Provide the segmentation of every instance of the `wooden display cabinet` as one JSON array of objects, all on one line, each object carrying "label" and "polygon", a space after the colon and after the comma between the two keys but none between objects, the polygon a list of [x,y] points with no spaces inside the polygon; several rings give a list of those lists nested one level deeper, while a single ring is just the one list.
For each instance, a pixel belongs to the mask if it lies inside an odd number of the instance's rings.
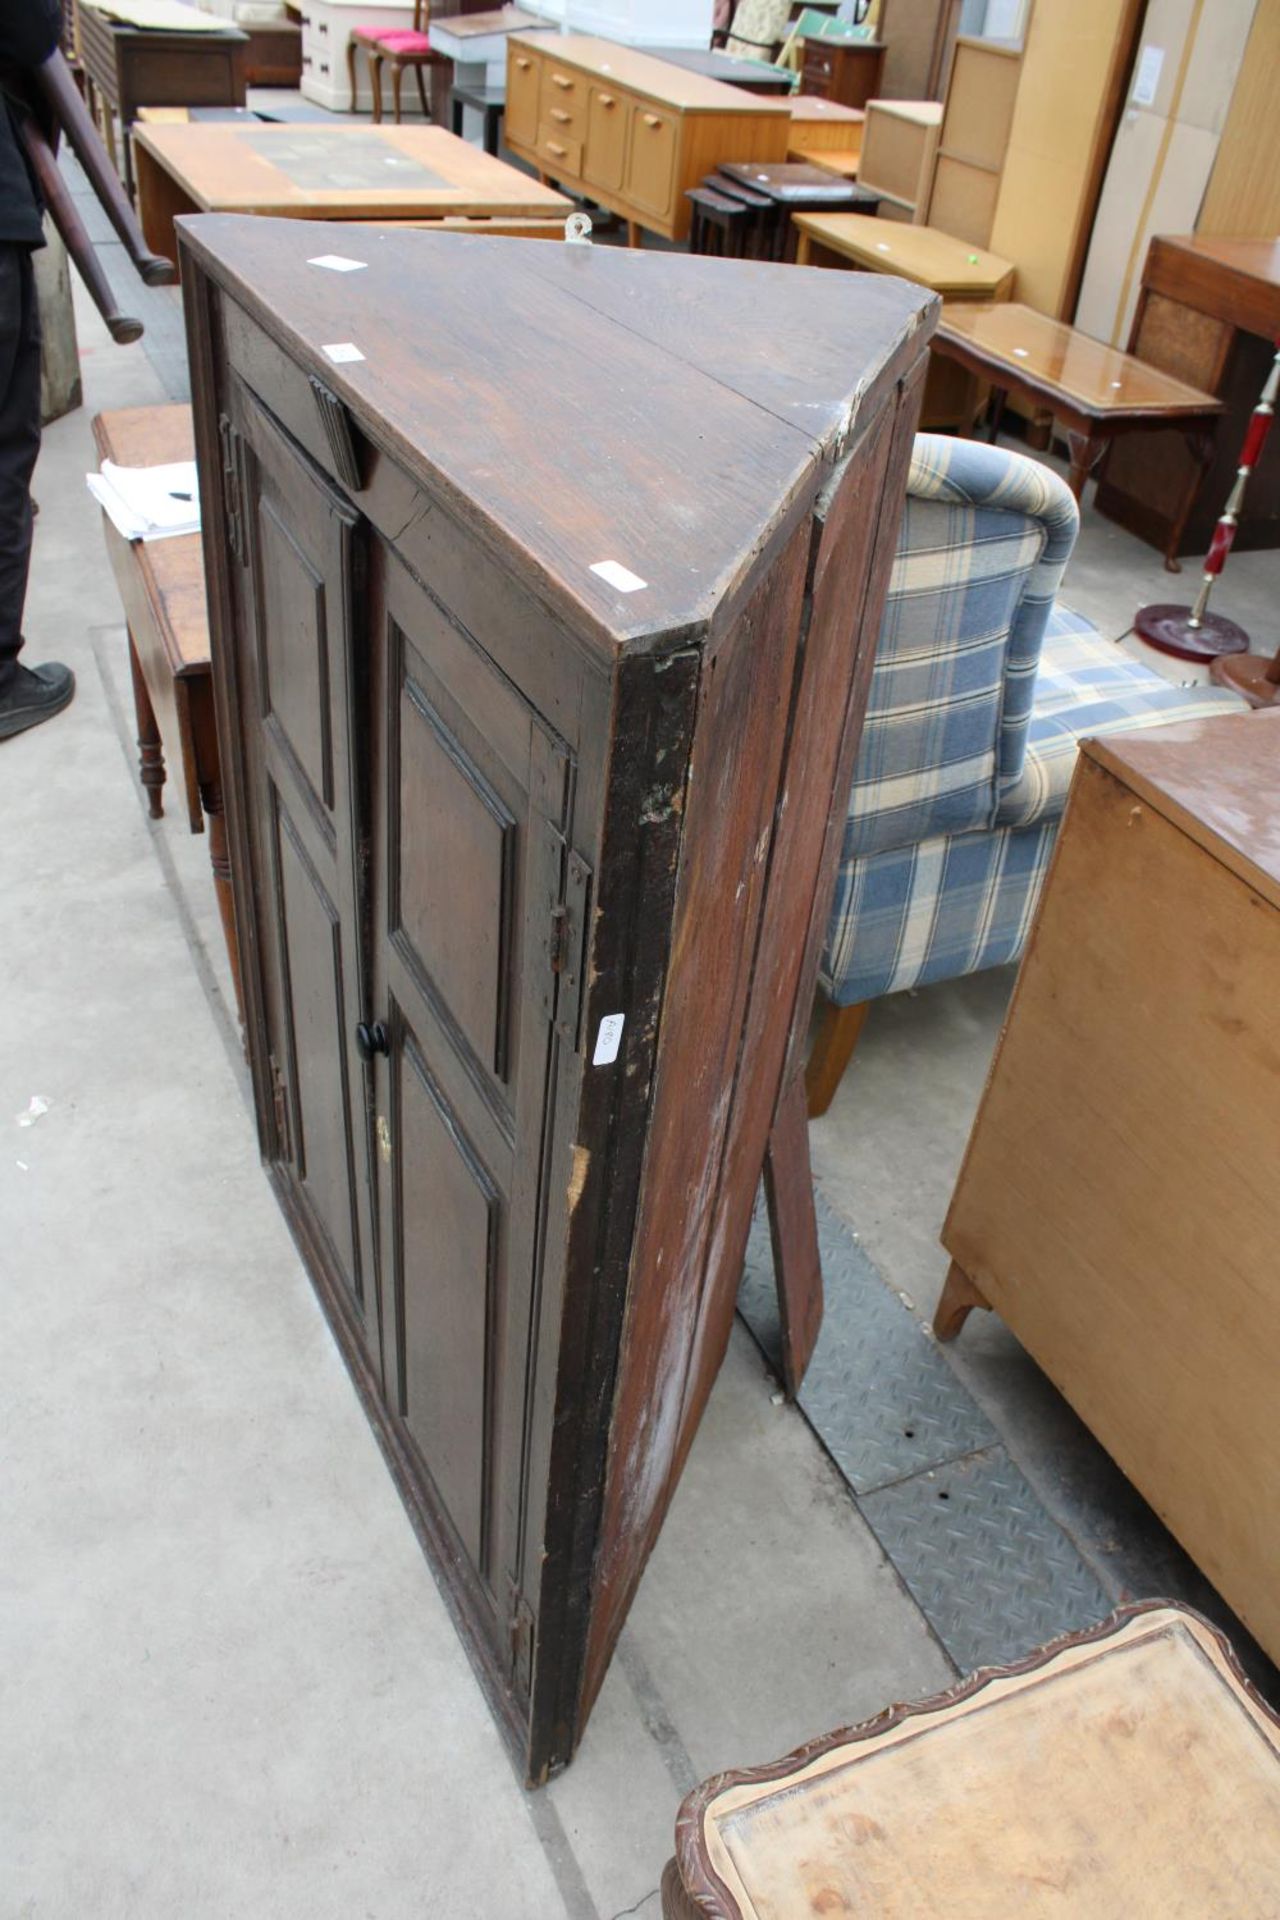
[{"label": "wooden display cabinet", "polygon": [[812,1227],[801,1083],[808,1013],[905,481],[935,300],[901,281],[582,246],[386,232],[349,276],[310,263],[355,244],[350,227],[212,215],[179,222],[193,376],[212,643],[250,1056],[262,1153],[399,1486],[428,1547],[484,1686],[531,1782],[568,1760],[581,1732],[724,1354],[766,1148],[780,1214]]},{"label": "wooden display cabinet", "polygon": [[537,167],[541,176],[609,208],[630,222],[633,244],[645,228],[674,240],[687,238],[692,212],[685,193],[725,161],[784,161],[792,129],[788,102],[757,96],[605,40],[572,35],[563,37],[514,36],[508,45],[507,98],[504,136],[509,149]]}]

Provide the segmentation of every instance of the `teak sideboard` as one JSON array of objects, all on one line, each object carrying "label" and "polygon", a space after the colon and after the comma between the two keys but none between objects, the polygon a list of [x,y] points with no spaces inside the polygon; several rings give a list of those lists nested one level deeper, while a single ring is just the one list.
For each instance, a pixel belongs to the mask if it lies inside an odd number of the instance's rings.
[{"label": "teak sideboard", "polygon": [[762,1164],[782,1218],[810,1211],[801,1078],[808,1010],[900,509],[935,299],[895,279],[538,242],[388,232],[348,276],[309,263],[347,245],[348,228],[212,215],[180,220],[215,676],[249,1045],[262,1152],[405,1499],[439,1572],[482,1680],[532,1782],[571,1757],[723,1356]]},{"label": "teak sideboard", "polygon": [[543,177],[583,194],[629,221],[633,242],[644,227],[675,241],[688,237],[692,209],[684,195],[723,161],[784,161],[790,139],[791,117],[787,101],[763,98],[599,38],[572,36],[513,36],[508,45],[505,140],[511,150],[538,168]]}]

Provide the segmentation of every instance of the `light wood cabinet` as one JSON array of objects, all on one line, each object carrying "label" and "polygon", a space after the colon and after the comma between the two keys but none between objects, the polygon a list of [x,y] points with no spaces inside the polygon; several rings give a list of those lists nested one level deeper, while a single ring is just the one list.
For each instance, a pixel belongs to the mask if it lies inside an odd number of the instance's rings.
[{"label": "light wood cabinet", "polygon": [[569,35],[556,39],[514,36],[508,45],[508,103],[504,136],[510,149],[536,166],[544,177],[581,192],[633,223],[675,240],[687,236],[691,211],[684,193],[724,161],[784,161],[791,134],[791,112],[786,100],[764,99],[630,49],[593,37]]},{"label": "light wood cabinet", "polygon": [[927,221],[933,169],[943,110],[936,102],[872,100],[866,109],[859,169],[859,183],[881,196],[879,217],[918,224]]},{"label": "light wood cabinet", "polygon": [[900,509],[935,301],[906,283],[617,249],[386,231],[352,280],[315,270],[313,256],[347,246],[349,229],[298,221],[193,219],[182,230],[213,661],[250,1057],[262,1154],[386,1454],[519,1765],[536,1782],[573,1754],[727,1347],[755,1195],[784,1089],[799,1091],[809,1006]]},{"label": "light wood cabinet", "polygon": [[[1275,1204],[1280,1135],[1275,1013],[1280,966],[1280,715],[1243,713],[1086,742],[1079,758],[1062,832],[942,1236],[956,1266],[947,1293],[965,1310],[956,1268],[1009,1326],[1270,1654],[1280,1659],[1280,1424],[1275,1417],[1280,1283]],[[948,1335],[947,1294],[934,1325]]]}]

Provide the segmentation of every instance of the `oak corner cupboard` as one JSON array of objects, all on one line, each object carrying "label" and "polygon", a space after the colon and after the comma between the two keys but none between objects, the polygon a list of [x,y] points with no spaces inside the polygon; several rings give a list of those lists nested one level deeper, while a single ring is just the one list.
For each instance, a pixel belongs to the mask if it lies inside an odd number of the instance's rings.
[{"label": "oak corner cupboard", "polygon": [[180,221],[215,675],[250,1055],[262,1153],[345,1356],[489,1697],[531,1783],[572,1756],[724,1352],[757,1183],[781,1096],[796,1074],[914,426],[934,297],[896,279],[541,242],[366,230],[362,272],[338,276],[313,261],[353,247],[350,228],[214,214]]}]

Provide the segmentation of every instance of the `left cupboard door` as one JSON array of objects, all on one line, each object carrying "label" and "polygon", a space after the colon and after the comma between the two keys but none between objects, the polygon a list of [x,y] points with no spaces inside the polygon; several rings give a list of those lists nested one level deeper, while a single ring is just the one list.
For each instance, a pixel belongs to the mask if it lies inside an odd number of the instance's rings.
[{"label": "left cupboard door", "polygon": [[267,1055],[256,1064],[271,1081],[258,1105],[269,1117],[266,1153],[284,1179],[296,1224],[358,1331],[381,1378],[378,1296],[369,1174],[368,1030],[359,872],[364,825],[360,633],[366,527],[352,506],[248,389],[237,383],[221,426],[224,469],[229,478],[228,536],[238,567],[239,703],[255,910],[252,917]]}]

